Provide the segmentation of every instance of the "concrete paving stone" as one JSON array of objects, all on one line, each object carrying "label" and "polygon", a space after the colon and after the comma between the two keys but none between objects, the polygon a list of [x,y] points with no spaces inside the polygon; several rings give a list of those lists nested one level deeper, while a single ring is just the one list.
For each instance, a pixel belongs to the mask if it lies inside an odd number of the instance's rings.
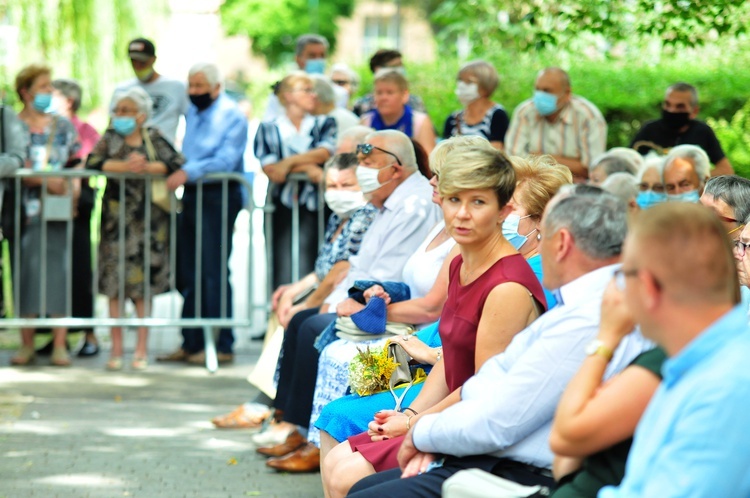
[{"label": "concrete paving stone", "polygon": [[[319,474],[296,475],[276,473],[265,466],[265,458],[255,453],[248,431],[215,430],[209,421],[212,417],[232,410],[240,403],[254,397],[257,392],[246,380],[260,352],[261,342],[239,340],[234,363],[211,375],[203,368],[153,362],[145,372],[131,372],[126,369],[115,373],[104,371],[108,351],[94,358],[74,359],[72,368],[59,369],[43,364],[26,368],[0,367],[0,498],[55,497],[67,498],[164,497],[212,497],[315,498],[323,496]],[[13,352],[0,349],[0,365],[7,365]],[[163,350],[151,347],[151,357],[171,349],[171,344]]]}]

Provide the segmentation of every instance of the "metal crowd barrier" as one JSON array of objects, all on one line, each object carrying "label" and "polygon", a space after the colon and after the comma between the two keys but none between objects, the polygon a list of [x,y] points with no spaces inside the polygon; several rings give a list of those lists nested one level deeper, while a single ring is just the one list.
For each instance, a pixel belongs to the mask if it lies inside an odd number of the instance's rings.
[{"label": "metal crowd barrier", "polygon": [[[214,328],[250,327],[256,308],[266,309],[267,304],[255,305],[253,297],[253,264],[255,260],[253,248],[253,213],[256,208],[252,193],[252,184],[240,173],[224,173],[210,174],[197,183],[196,236],[195,246],[196,254],[195,275],[201,275],[203,189],[208,183],[222,185],[222,241],[227,237],[228,197],[229,182],[236,182],[249,190],[245,207],[249,212],[248,233],[246,306],[248,318],[228,317],[226,283],[229,275],[227,247],[222,243],[221,282],[221,316],[217,318],[201,317],[201,295],[203,291],[200,279],[196,279],[196,318],[179,318],[173,297],[170,315],[174,318],[152,318],[150,289],[151,273],[150,258],[151,220],[153,209],[160,209],[152,204],[152,180],[165,177],[127,173],[107,173],[89,170],[72,170],[49,172],[40,172],[24,169],[18,171],[12,181],[16,192],[13,254],[12,259],[13,295],[17,309],[20,302],[20,284],[22,229],[21,223],[22,203],[22,180],[30,178],[40,178],[42,183],[41,203],[50,205],[52,196],[47,193],[47,184],[51,178],[63,178],[67,183],[67,191],[71,193],[74,180],[88,181],[92,177],[104,177],[120,180],[138,180],[146,182],[145,212],[144,235],[144,300],[145,318],[124,318],[125,292],[125,181],[119,181],[119,260],[118,269],[120,318],[72,318],[72,297],[73,219],[71,215],[64,221],[66,228],[67,268],[65,289],[49,289],[40,286],[40,313],[38,318],[8,318],[0,320],[0,329],[62,327],[71,328],[116,327],[146,327],[153,328],[176,327],[202,328],[205,340],[206,368],[213,373],[218,367],[214,338]],[[171,195],[170,224],[170,275],[169,290],[175,297],[176,285],[177,238],[176,227],[178,202]],[[47,316],[47,298],[49,292],[66,292],[66,317],[53,318]],[[41,222],[40,272],[41,282],[46,282],[48,272],[46,255],[48,234],[47,223]],[[94,249],[92,253],[93,267],[92,271],[93,309],[98,293],[99,275],[99,253]],[[56,207],[62,211],[74,209],[72,195],[68,206],[60,205],[59,198]],[[270,273],[270,258],[266,263]]]},{"label": "metal crowd barrier", "polygon": [[[286,181],[291,183],[293,200],[292,215],[291,260],[291,277],[293,283],[305,275],[300,275],[300,251],[299,188],[301,183],[311,181],[305,173],[293,173],[288,175]],[[278,186],[269,182],[264,211],[265,215],[265,237],[267,252],[267,287],[269,294],[268,298],[270,303],[270,293],[274,292],[272,280],[273,259],[274,251],[271,219],[274,209],[271,199],[272,190]],[[318,191],[318,240],[323,244],[326,223],[325,213],[324,189],[321,185]]]}]

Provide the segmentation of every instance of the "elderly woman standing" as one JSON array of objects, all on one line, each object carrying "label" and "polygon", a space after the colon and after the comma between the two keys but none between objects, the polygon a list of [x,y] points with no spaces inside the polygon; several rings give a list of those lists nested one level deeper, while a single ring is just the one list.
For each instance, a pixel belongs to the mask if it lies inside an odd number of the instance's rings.
[{"label": "elderly woman standing", "polygon": [[453,136],[468,135],[476,135],[484,137],[495,147],[502,151],[504,147],[504,139],[509,123],[509,118],[503,106],[492,101],[491,97],[498,85],[499,79],[497,72],[493,66],[482,59],[465,63],[459,70],[455,93],[462,105],[462,109],[451,114],[447,119],[444,126],[443,138],[447,139]]},{"label": "elderly woman standing", "polygon": [[[46,195],[41,191],[45,184],[40,177],[24,179],[24,208],[28,219],[21,242],[20,315],[26,317],[38,316],[43,313],[52,316],[63,316],[66,312],[66,301],[70,282],[67,277],[69,273],[66,225],[62,218],[50,216],[43,205],[56,201],[71,206],[70,195],[75,193],[77,182],[58,178],[46,179]],[[79,148],[78,135],[72,123],[65,118],[51,114],[52,91],[51,72],[47,66],[31,65],[21,70],[16,79],[16,90],[25,107],[18,116],[29,138],[26,166],[36,171],[59,171],[73,163]],[[71,363],[65,344],[67,332],[66,328],[54,327],[53,332],[53,347],[51,363],[57,366],[66,366]],[[22,328],[22,347],[10,362],[15,365],[27,365],[35,360],[33,341],[34,328]],[[46,266],[46,279],[42,281],[41,266]],[[46,247],[42,247],[42,235],[46,229]],[[46,265],[41,264],[45,253]],[[41,297],[45,298],[43,307]]]},{"label": "elderly woman standing", "polygon": [[[99,290],[109,298],[110,317],[115,318],[120,316],[120,300],[127,298],[132,299],[139,317],[145,317],[146,284],[151,296],[167,291],[169,287],[169,214],[155,205],[151,205],[151,218],[146,220],[146,180],[125,180],[125,196],[120,198],[120,180],[109,178],[103,199],[101,239],[99,251]],[[116,173],[134,173],[148,175],[166,175],[179,169],[185,160],[156,129],[143,127],[152,113],[152,102],[148,94],[138,86],[116,94],[113,100],[112,124],[90,154],[87,163],[87,168]],[[147,368],[147,328],[139,327],[132,369],[141,370]],[[122,329],[114,326],[111,331],[112,341],[111,357],[107,364],[108,370],[120,370],[122,366]],[[121,255],[119,237],[121,221],[125,223],[124,260],[124,282],[120,282],[118,268]],[[145,259],[147,242],[150,253],[150,282],[145,281]],[[144,241],[145,223],[150,223],[151,241]],[[125,202],[124,219],[119,220],[120,202]],[[124,288],[124,295],[120,295],[121,284]]]}]

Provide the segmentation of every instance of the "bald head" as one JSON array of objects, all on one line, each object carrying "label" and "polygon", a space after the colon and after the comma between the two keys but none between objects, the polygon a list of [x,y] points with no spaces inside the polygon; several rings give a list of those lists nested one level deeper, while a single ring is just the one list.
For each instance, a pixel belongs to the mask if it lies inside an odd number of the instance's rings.
[{"label": "bald head", "polygon": [[[537,76],[537,81],[543,78],[547,81],[559,86],[562,91],[570,90],[571,86],[569,76],[567,72],[558,67],[549,67],[540,71]],[[554,91],[549,93],[555,93]]]},{"label": "bald head", "polygon": [[666,296],[673,302],[683,305],[738,303],[739,290],[731,243],[721,222],[709,209],[697,204],[675,203],[664,203],[639,213],[632,224],[624,255],[624,267],[648,271]]}]

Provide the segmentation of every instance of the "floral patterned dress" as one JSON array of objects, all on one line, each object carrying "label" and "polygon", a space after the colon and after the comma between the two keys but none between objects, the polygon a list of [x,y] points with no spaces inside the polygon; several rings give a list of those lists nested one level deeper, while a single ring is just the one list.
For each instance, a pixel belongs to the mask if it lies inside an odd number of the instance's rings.
[{"label": "floral patterned dress", "polygon": [[[143,299],[145,295],[145,231],[147,222],[145,218],[146,182],[141,180],[124,180],[125,184],[125,241],[124,245],[125,275],[124,287],[125,297],[132,299]],[[120,287],[118,267],[120,259],[119,226],[120,196],[120,180],[109,178],[103,198],[102,209],[101,238],[99,248],[99,291],[112,299],[119,297]],[[150,296],[169,291],[170,264],[169,251],[170,214],[152,204],[150,224],[151,233],[150,248]],[[108,130],[88,157],[86,168],[101,170],[106,160],[126,160],[131,153],[136,152],[148,157],[145,144],[138,147],[129,146],[122,137],[112,130]],[[147,129],[157,159],[165,164],[169,174],[179,169],[185,162],[184,158],[155,128]]]}]

